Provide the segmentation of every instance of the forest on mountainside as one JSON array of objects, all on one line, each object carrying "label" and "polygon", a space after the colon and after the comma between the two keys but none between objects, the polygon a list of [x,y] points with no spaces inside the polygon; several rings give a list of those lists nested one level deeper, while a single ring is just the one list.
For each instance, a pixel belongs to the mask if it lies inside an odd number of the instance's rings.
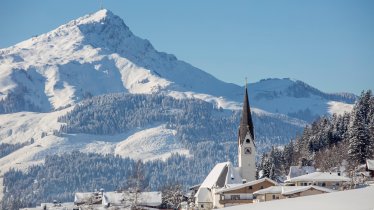
[{"label": "forest on mountainside", "polygon": [[[75,152],[58,155],[47,156],[43,165],[37,165],[30,167],[27,171],[23,171],[12,169],[4,174],[4,195],[2,204],[3,209],[17,209],[21,207],[30,207],[38,205],[42,202],[50,202],[57,200],[62,202],[73,201],[75,192],[91,192],[97,189],[103,188],[107,191],[119,190],[128,188],[135,169],[138,163],[136,160],[111,155],[89,154],[73,151]],[[237,150],[236,142],[217,143],[212,141],[191,145],[193,158],[174,154],[165,161],[157,160],[145,162],[141,164],[143,177],[144,175],[142,190],[162,190],[167,186],[177,184],[183,186],[183,190],[187,191],[188,187],[202,182],[205,177],[217,162],[222,162],[228,159],[236,161],[236,156],[233,151]]]},{"label": "forest on mountainside", "polygon": [[[205,102],[178,101],[169,97],[147,95],[133,96],[125,95],[109,95],[96,97],[83,103],[77,108],[60,120],[68,124],[57,133],[70,132],[96,132],[111,133],[122,132],[134,126],[140,125],[150,119],[154,122],[167,122],[185,136],[180,139],[190,151],[192,157],[187,157],[174,154],[165,161],[157,160],[142,163],[142,169],[144,173],[143,190],[161,190],[166,186],[172,184],[181,184],[185,190],[189,186],[201,183],[216,163],[230,160],[237,164],[237,144],[235,140],[225,141],[225,138],[217,139],[205,134],[206,139],[202,138],[194,141],[188,141],[192,136],[179,127],[189,125],[191,129],[198,125],[202,130],[207,129],[235,129],[240,117],[239,112],[234,115],[226,115],[222,110],[216,109]],[[103,188],[107,191],[122,189],[128,187],[132,173],[138,161],[111,155],[89,154],[76,152],[50,156],[46,157],[44,165],[31,166],[26,172],[13,169],[4,174],[4,189],[3,208],[12,209],[34,206],[42,202],[61,201],[72,201],[75,192],[88,191]],[[373,157],[374,98],[370,90],[363,93],[357,102],[352,112],[339,116],[323,117],[306,127],[303,133],[288,144],[283,147],[273,147],[269,153],[263,155],[258,164],[258,170],[264,171],[263,175],[275,179],[288,173],[289,165],[314,165],[325,170],[333,170],[341,164],[344,158],[352,165],[362,162],[365,158]],[[95,123],[99,120],[110,125],[126,117],[131,116],[137,120],[124,123],[113,129],[95,131]],[[215,122],[217,116],[227,118],[217,123],[196,122],[195,113],[200,113],[211,121]],[[267,122],[265,117],[255,115],[254,122],[257,128],[265,124],[272,124],[272,117]],[[192,115],[191,120],[183,119],[184,115]],[[160,109],[153,113],[147,113],[156,107]],[[231,128],[222,128],[231,122]],[[231,134],[226,139],[237,138]],[[178,124],[179,121],[186,121],[186,124]],[[264,125],[263,132],[270,128]],[[170,109],[174,111],[174,116],[170,114]],[[133,108],[125,103],[134,104]],[[100,115],[100,111],[109,115]],[[143,116],[144,119],[137,119]],[[116,100],[116,104],[111,103]]]},{"label": "forest on mountainside", "polygon": [[[152,94],[129,94],[119,93],[117,94],[108,94],[99,96],[86,100],[79,104],[70,112],[59,118],[59,121],[65,123],[56,134],[61,135],[65,133],[82,133],[100,135],[111,135],[128,132],[132,129],[145,127],[150,125],[165,124],[171,129],[175,129],[177,133],[175,138],[183,144],[188,145],[189,143],[207,141],[213,140],[218,142],[235,141],[240,118],[241,110],[233,111],[214,107],[212,104],[198,99],[176,99],[168,96]],[[301,133],[303,128],[299,124],[305,123],[295,120],[292,122],[287,121],[286,117],[253,113],[253,119],[255,127],[256,140],[258,147],[262,150],[270,149],[269,144],[282,145],[289,142],[289,139],[294,138],[297,133]]]},{"label": "forest on mountainside", "polygon": [[371,90],[363,91],[355,104],[352,112],[341,115],[324,116],[314,122],[305,128],[301,136],[297,136],[294,140],[287,144],[282,148],[273,147],[270,152],[263,154],[259,163],[258,169],[263,177],[269,177],[273,179],[279,179],[287,175],[289,167],[294,165],[309,166],[314,166],[323,171],[338,171],[344,169],[347,174],[357,166],[365,163],[366,159],[374,159],[374,97]]}]

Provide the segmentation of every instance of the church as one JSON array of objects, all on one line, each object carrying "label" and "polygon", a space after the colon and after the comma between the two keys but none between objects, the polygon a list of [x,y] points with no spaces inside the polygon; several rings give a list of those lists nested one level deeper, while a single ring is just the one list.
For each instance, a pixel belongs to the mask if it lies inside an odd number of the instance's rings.
[{"label": "church", "polygon": [[247,85],[245,89],[244,99],[238,135],[238,166],[234,167],[230,161],[216,164],[200,186],[199,187],[194,197],[195,199],[195,206],[199,209],[206,209],[219,208],[241,204],[252,203],[254,199],[253,192],[258,190],[277,185],[277,183],[267,178],[256,180],[256,150],[254,130],[248,96]]}]

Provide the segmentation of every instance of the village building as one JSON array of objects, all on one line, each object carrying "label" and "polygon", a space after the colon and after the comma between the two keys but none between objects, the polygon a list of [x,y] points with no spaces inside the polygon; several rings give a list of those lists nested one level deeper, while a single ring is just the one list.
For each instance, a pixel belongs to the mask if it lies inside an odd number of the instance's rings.
[{"label": "village building", "polygon": [[269,187],[277,184],[277,183],[269,179],[256,180],[256,151],[254,130],[248,96],[248,91],[246,85],[242,112],[238,134],[238,167],[234,167],[230,161],[217,164],[198,188],[195,194],[195,206],[199,209],[210,209],[246,203],[251,203],[253,199],[252,193],[259,187]]},{"label": "village building", "polygon": [[252,194],[256,197],[255,198],[254,202],[256,203],[288,198],[302,197],[303,196],[314,195],[326,193],[335,192],[335,190],[323,187],[312,185],[308,185],[310,186],[271,186],[271,187],[256,191]]},{"label": "village building", "polygon": [[79,206],[78,208],[74,203],[70,202],[62,203],[56,202],[52,202],[54,203],[41,203],[41,205],[39,206],[27,208],[20,208],[20,210],[79,210]]},{"label": "village building", "polygon": [[253,203],[254,199],[253,193],[258,190],[265,189],[269,187],[278,185],[278,183],[268,178],[263,178],[261,179],[252,181],[241,184],[232,184],[220,189],[216,190],[215,194],[219,199],[218,203],[215,204],[216,207],[225,207],[232,206],[240,204],[244,204]]},{"label": "village building", "polygon": [[161,192],[140,192],[136,194],[135,193],[125,192],[104,192],[102,201],[102,205],[106,207],[130,207],[135,204],[138,206],[146,207],[151,208],[158,208],[161,206],[162,202],[162,196]]},{"label": "village building", "polygon": [[374,160],[367,159],[366,162],[366,170],[368,173],[368,177],[370,180],[374,180]]},{"label": "village building", "polygon": [[78,206],[80,205],[87,204],[100,204],[102,203],[102,199],[103,191],[99,192],[95,190],[95,192],[79,192],[75,193],[74,200],[74,204]]},{"label": "village building", "polygon": [[339,190],[343,189],[343,185],[350,182],[351,180],[350,178],[342,176],[341,175],[340,173],[324,172],[314,172],[312,173],[288,179],[285,181],[286,185],[301,186],[306,186],[313,185],[318,186],[325,187],[330,189]]},{"label": "village building", "polygon": [[144,207],[149,208],[159,208],[162,203],[162,192],[144,192],[134,193],[126,191],[120,191],[106,192],[102,189],[103,190],[92,192],[81,192],[75,193],[74,205],[80,208],[91,207],[94,209],[109,208],[121,209],[125,209],[135,205]]}]

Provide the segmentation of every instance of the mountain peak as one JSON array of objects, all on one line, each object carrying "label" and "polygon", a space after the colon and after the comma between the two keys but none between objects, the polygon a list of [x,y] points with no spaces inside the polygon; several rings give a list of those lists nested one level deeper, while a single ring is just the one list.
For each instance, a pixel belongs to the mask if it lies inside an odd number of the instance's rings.
[{"label": "mountain peak", "polygon": [[96,12],[89,14],[77,19],[72,21],[73,22],[78,25],[83,24],[99,22],[104,22],[108,20],[113,18],[115,19],[119,18],[119,17],[115,15],[109,10],[105,9],[101,9]]}]

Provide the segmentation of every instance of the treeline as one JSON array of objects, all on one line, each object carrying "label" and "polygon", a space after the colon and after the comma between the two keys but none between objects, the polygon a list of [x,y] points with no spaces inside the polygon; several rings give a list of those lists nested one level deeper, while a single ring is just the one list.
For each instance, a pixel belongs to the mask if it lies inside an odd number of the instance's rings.
[{"label": "treeline", "polygon": [[[30,207],[38,205],[42,202],[50,202],[57,200],[62,202],[73,201],[75,192],[88,192],[98,189],[103,188],[107,191],[113,191],[119,189],[127,188],[131,180],[138,163],[134,160],[111,155],[88,154],[75,151],[69,154],[47,156],[43,165],[38,165],[30,167],[27,171],[21,171],[13,169],[4,174],[4,195],[2,203],[2,209],[17,209],[23,207]],[[237,150],[236,142],[217,143],[211,141],[209,142],[202,142],[191,146],[192,158],[190,158],[176,154],[173,155],[165,161],[158,160],[142,163],[143,185],[143,190],[161,190],[166,186],[170,186],[174,184],[178,184],[184,187],[185,192],[189,186],[201,183],[205,177],[217,162],[221,162],[229,159],[233,160],[237,158],[233,151]]]},{"label": "treeline", "polygon": [[34,142],[33,138],[30,142],[21,143],[11,144],[4,143],[0,143],[0,158],[4,157],[13,152],[25,146],[33,143]]},{"label": "treeline", "polygon": [[259,166],[259,170],[262,170],[261,175],[273,178],[277,178],[287,175],[290,165],[312,165],[326,171],[335,171],[340,170],[340,167],[346,167],[346,170],[352,170],[355,166],[365,163],[366,159],[374,159],[374,98],[372,92],[369,90],[363,92],[355,104],[352,112],[341,115],[334,115],[330,117],[323,117],[313,123],[305,128],[303,134],[282,148],[274,148],[268,153],[262,156]]}]

